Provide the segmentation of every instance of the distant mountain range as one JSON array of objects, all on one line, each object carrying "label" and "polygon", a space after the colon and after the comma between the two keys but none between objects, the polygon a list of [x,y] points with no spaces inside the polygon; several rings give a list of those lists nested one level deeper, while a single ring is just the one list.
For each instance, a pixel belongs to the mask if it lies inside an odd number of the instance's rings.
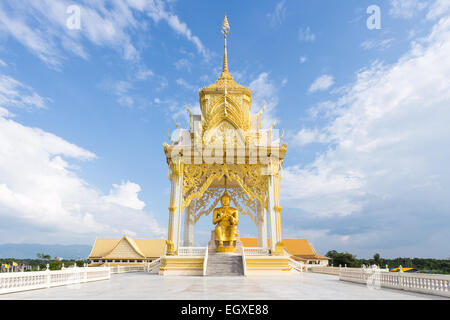
[{"label": "distant mountain range", "polygon": [[50,255],[52,258],[57,257],[61,257],[65,259],[86,259],[90,253],[92,247],[88,245],[64,245],[34,244],[0,244],[0,258],[32,259],[36,259],[38,253],[42,253]]}]

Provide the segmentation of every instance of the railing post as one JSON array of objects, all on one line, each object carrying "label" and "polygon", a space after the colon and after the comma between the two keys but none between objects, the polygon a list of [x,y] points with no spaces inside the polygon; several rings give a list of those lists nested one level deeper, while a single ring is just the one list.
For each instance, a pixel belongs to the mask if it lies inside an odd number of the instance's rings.
[{"label": "railing post", "polygon": [[208,246],[207,244],[204,257],[203,270],[203,276],[206,276],[207,267],[208,253]]},{"label": "railing post", "polygon": [[244,276],[248,275],[247,274],[246,258],[245,255],[245,249],[243,248],[242,252],[242,256],[243,270]]},{"label": "railing post", "polygon": [[88,269],[85,263],[84,265],[84,269],[83,267],[84,275],[83,273],[84,277],[83,282],[87,282],[88,280]]},{"label": "railing post", "polygon": [[49,264],[47,264],[46,267],[46,287],[49,288],[50,288],[51,284],[51,276],[49,266]]}]

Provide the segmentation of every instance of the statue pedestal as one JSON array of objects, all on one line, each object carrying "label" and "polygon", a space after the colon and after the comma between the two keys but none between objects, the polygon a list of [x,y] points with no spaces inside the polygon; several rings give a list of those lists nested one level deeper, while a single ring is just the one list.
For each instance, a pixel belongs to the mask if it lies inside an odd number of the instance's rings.
[{"label": "statue pedestal", "polygon": [[223,241],[223,245],[221,247],[218,243],[218,242],[215,237],[215,230],[211,230],[211,239],[208,244],[208,248],[211,250],[214,250],[214,252],[221,253],[232,253],[241,252],[242,250],[242,244],[239,238],[239,234],[237,234],[236,239],[235,241]]}]

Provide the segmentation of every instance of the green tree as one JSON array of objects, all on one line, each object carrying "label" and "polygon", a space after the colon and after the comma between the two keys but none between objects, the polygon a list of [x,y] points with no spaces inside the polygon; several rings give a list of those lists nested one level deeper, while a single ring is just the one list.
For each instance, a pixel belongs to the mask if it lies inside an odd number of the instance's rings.
[{"label": "green tree", "polygon": [[375,255],[373,257],[374,264],[379,265],[380,267],[381,263],[381,258],[379,253],[375,253]]},{"label": "green tree", "polygon": [[359,263],[355,256],[349,253],[343,252],[338,252],[335,250],[331,250],[325,255],[333,260],[331,262],[333,266],[339,266],[339,265],[343,266],[347,265],[347,267],[359,267]]},{"label": "green tree", "polygon": [[46,260],[50,260],[51,258],[51,256],[47,254],[39,253],[38,252],[37,256],[39,259]]}]

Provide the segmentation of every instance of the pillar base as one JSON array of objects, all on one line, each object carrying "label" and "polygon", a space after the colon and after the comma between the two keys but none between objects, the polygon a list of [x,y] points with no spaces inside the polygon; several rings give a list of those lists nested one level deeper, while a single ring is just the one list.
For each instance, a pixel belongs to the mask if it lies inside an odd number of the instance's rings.
[{"label": "pillar base", "polygon": [[277,242],[275,246],[275,250],[274,255],[284,255],[284,250],[285,246],[283,242],[282,241],[278,241],[280,242]]},{"label": "pillar base", "polygon": [[233,245],[227,246],[219,245],[218,247],[217,245],[216,252],[225,253],[234,253],[236,249]]}]

